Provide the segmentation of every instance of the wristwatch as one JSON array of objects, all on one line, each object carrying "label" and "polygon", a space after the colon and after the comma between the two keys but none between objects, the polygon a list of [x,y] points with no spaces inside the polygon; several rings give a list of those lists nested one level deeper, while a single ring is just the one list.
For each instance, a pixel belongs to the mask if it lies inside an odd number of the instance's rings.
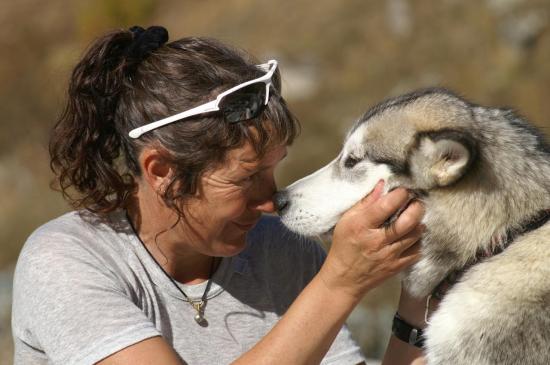
[{"label": "wristwatch", "polygon": [[404,342],[419,348],[423,348],[424,342],[423,330],[415,327],[410,324],[403,319],[397,312],[393,319],[392,330],[392,334],[399,339]]}]

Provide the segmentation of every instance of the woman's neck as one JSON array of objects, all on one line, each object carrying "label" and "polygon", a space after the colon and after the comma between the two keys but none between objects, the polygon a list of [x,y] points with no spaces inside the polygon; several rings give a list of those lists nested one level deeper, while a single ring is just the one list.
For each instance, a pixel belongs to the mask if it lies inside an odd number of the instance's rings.
[{"label": "woman's neck", "polygon": [[186,236],[181,228],[182,222],[178,222],[178,226],[174,226],[178,219],[177,214],[162,203],[157,195],[150,196],[142,191],[129,200],[127,207],[128,218],[140,240],[159,265],[173,278],[179,282],[186,284],[197,284],[209,279],[214,264],[214,270],[217,263],[215,258],[201,253],[186,244],[191,238]]}]

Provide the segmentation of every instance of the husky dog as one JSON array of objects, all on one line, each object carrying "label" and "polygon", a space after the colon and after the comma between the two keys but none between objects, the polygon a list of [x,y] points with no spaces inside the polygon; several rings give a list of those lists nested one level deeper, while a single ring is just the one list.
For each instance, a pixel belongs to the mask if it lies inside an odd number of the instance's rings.
[{"label": "husky dog", "polygon": [[425,333],[425,352],[429,364],[480,365],[550,365],[550,222],[550,168],[550,148],[538,131],[511,110],[474,105],[444,88],[422,90],[388,100],[370,109],[352,128],[338,157],[320,170],[294,183],[275,197],[283,223],[296,232],[307,235],[317,235],[331,230],[343,213],[372,190],[379,179],[384,179],[386,192],[399,186],[411,189],[424,202],[426,212],[423,219],[426,229],[421,241],[421,259],[405,273],[404,285],[413,296],[424,297],[435,292],[442,282],[460,272],[459,279],[447,291],[437,310],[432,315]]}]

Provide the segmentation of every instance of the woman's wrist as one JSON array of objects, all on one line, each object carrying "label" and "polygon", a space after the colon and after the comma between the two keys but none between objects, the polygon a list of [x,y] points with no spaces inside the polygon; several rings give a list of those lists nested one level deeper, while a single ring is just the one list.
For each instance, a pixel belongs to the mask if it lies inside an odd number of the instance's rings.
[{"label": "woman's wrist", "polygon": [[418,298],[411,296],[403,287],[402,289],[397,312],[399,313],[400,317],[413,326],[417,328],[422,329],[426,327],[425,317],[426,305],[426,298]]},{"label": "woman's wrist", "polygon": [[327,291],[331,293],[335,296],[337,296],[350,302],[354,306],[359,303],[361,299],[366,292],[358,288],[354,288],[349,282],[346,282],[345,278],[339,279],[334,269],[330,267],[329,268],[326,262],[321,268],[316,277]]},{"label": "woman's wrist", "polygon": [[390,339],[382,364],[384,365],[413,364],[423,364],[422,360],[422,351],[419,340],[421,341],[422,331],[426,325],[424,320],[425,300],[421,298],[416,298],[412,296],[402,287],[397,313],[400,318],[406,324],[400,323],[401,327],[396,326],[395,319],[392,328],[393,335]]},{"label": "woman's wrist", "polygon": [[353,306],[357,305],[368,292],[378,284],[367,272],[361,274],[349,275],[354,270],[344,265],[339,264],[338,260],[333,260],[328,256],[324,263],[321,267],[317,275],[318,278],[330,292],[349,301]]}]

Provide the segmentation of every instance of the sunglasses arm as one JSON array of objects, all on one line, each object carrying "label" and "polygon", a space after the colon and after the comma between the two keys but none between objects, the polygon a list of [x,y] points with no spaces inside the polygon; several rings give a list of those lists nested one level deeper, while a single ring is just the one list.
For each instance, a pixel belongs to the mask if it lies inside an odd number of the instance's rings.
[{"label": "sunglasses arm", "polygon": [[186,118],[197,115],[210,112],[219,111],[217,99],[212,101],[201,105],[183,112],[157,121],[132,130],[128,133],[131,138],[139,138],[143,134],[150,131],[180,120]]}]

